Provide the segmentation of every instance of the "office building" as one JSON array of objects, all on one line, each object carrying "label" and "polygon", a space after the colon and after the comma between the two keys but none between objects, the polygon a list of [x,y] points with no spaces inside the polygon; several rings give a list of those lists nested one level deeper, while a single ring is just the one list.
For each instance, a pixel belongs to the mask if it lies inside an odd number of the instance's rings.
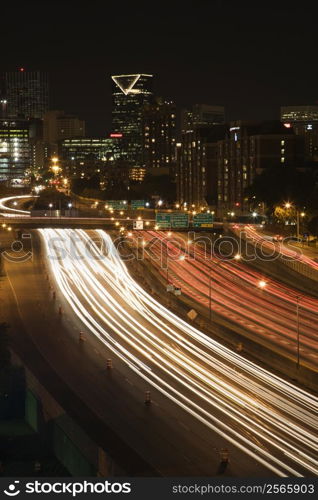
[{"label": "office building", "polygon": [[115,165],[121,158],[121,154],[120,138],[99,138],[95,137],[93,138],[72,138],[62,140],[60,144],[60,153],[61,159],[66,169],[70,175],[75,176],[79,175],[83,177],[88,173],[99,172],[104,173],[105,169],[111,165]]},{"label": "office building", "polygon": [[76,138],[80,138],[85,136],[85,122],[77,117],[72,115],[67,114],[63,111],[57,110],[48,111],[44,116],[43,125],[43,137],[44,143],[48,145],[51,150],[51,154],[59,154],[59,143],[65,139]]},{"label": "office building", "polygon": [[45,144],[43,140],[43,119],[30,119],[29,122],[29,138],[30,150],[31,168],[32,174],[36,177],[40,174],[47,160],[49,155],[48,148]]},{"label": "office building", "polygon": [[296,135],[304,136],[305,146],[305,156],[306,160],[311,160],[318,161],[318,105],[307,105],[305,106],[287,106],[281,107],[281,120],[287,128],[292,127]]},{"label": "office building", "polygon": [[125,161],[134,169],[143,167],[143,142],[142,117],[144,106],[151,103],[153,94],[152,88],[153,80],[153,76],[145,74],[130,74],[128,75],[113,75],[112,77],[112,134],[118,134],[122,139],[122,155]]},{"label": "office building", "polygon": [[0,180],[12,185],[21,183],[25,177],[25,173],[30,167],[31,163],[30,156],[29,133],[29,122],[24,120],[20,120],[0,119]]},{"label": "office building", "polygon": [[225,118],[225,112],[223,106],[210,105],[204,104],[194,104],[191,109],[183,109],[181,112],[181,133],[194,129],[196,127],[216,125],[224,124]]},{"label": "office building", "polygon": [[174,175],[175,170],[176,158],[176,105],[171,101],[166,101],[160,98],[156,98],[154,103],[145,105],[142,117],[143,151],[143,165],[147,172],[151,173],[152,169],[159,169],[163,173]]},{"label": "office building", "polygon": [[246,189],[252,182],[256,174],[260,174],[264,169],[273,167],[278,168],[298,167],[302,165],[304,156],[304,139],[294,134],[292,128],[287,128],[278,121],[257,123],[237,121],[231,123],[227,130],[225,139],[218,142],[218,215],[226,215],[227,211],[238,213],[247,213],[249,209],[248,200],[246,196]]},{"label": "office building", "polygon": [[9,118],[21,118],[25,119],[34,118],[42,118],[49,108],[49,93],[48,74],[40,71],[28,71],[21,67],[18,71],[5,73],[5,87],[6,113]]},{"label": "office building", "polygon": [[197,126],[191,130],[187,130],[182,134],[181,143],[177,143],[177,169],[176,173],[177,193],[177,203],[191,205],[216,207],[217,201],[217,174],[218,170],[217,151],[218,142],[225,137],[225,125],[216,125],[206,126]]}]

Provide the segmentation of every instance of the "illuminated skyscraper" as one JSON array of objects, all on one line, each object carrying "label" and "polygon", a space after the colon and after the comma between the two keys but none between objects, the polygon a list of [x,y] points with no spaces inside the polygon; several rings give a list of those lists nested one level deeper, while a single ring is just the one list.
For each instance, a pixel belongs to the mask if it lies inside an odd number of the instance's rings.
[{"label": "illuminated skyscraper", "polygon": [[171,101],[167,101],[157,97],[152,105],[145,105],[143,113],[143,164],[147,171],[152,171],[159,168],[173,174],[175,168],[176,146],[176,105]]},{"label": "illuminated skyscraper", "polygon": [[25,172],[30,166],[29,126],[29,121],[18,120],[0,119],[0,181],[14,182],[15,183],[21,181],[24,177]]},{"label": "illuminated skyscraper", "polygon": [[142,168],[143,139],[142,126],[142,119],[144,106],[151,103],[153,94],[152,88],[153,76],[145,74],[129,74],[127,75],[116,75],[112,76],[113,86],[112,94],[113,98],[112,119],[112,133],[122,136],[122,158],[133,168]]},{"label": "illuminated skyscraper", "polygon": [[5,86],[7,105],[7,113],[9,118],[17,117],[25,119],[34,118],[43,118],[44,115],[49,108],[49,92],[48,77],[47,73],[36,71],[27,71],[23,68],[21,68],[17,71],[13,72],[7,72],[5,75]]}]

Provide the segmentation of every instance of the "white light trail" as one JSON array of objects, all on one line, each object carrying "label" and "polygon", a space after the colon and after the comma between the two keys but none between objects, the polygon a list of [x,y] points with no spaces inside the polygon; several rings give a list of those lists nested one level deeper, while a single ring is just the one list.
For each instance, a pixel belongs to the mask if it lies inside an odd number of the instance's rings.
[{"label": "white light trail", "polygon": [[[142,378],[202,423],[279,476],[301,476],[305,473],[318,474],[317,454],[318,450],[317,433],[318,399],[310,394],[252,363],[213,340],[175,315],[152,298],[132,279],[113,245],[110,237],[102,231],[96,231],[104,246],[101,251],[84,230],[39,230],[43,238],[51,269],[58,285],[66,300],[88,330],[99,338],[105,345]],[[74,248],[78,258],[74,259]]]}]

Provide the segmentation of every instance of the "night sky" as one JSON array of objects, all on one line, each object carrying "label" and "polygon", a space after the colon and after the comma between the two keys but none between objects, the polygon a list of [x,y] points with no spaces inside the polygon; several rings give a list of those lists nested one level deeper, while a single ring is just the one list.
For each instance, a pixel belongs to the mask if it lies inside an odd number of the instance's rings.
[{"label": "night sky", "polygon": [[219,104],[226,106],[226,119],[279,119],[279,106],[286,104],[310,104],[318,101],[317,20],[314,2],[303,1],[294,6],[292,2],[283,0],[269,1],[196,0],[144,1],[89,1],[85,4],[71,1],[63,2],[46,0],[1,6],[1,48],[0,71],[13,70],[22,66],[30,70],[35,69],[46,70],[50,73],[51,93],[51,107],[75,113],[87,120],[88,134],[106,135],[110,130],[111,92],[110,74],[143,72],[155,74],[155,94],[175,100],[179,108],[196,103]]}]

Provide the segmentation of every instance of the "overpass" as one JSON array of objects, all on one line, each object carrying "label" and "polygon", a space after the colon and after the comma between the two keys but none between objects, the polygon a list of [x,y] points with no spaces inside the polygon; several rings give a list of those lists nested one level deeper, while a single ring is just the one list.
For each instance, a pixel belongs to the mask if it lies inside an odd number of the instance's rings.
[{"label": "overpass", "polygon": [[[14,215],[15,216],[0,217],[0,225],[3,227],[7,226],[8,227],[16,228],[20,227],[33,229],[38,228],[71,228],[94,229],[101,229],[105,228],[110,229],[114,229],[114,225],[116,228],[116,221],[118,227],[125,226],[125,228],[133,228],[133,220],[131,219],[113,218],[93,217],[32,217],[28,216]],[[154,221],[149,221],[150,223],[148,229],[156,222]]]},{"label": "overpass", "polygon": [[[53,210],[43,211],[36,213],[26,210],[22,210],[18,208],[18,204],[22,204],[26,201],[36,197],[31,195],[24,195],[20,196],[12,196],[0,199],[0,210],[4,211],[0,214],[0,227],[25,228],[33,229],[40,228],[71,228],[94,229],[113,229],[123,227],[126,229],[133,229],[133,224],[134,220],[144,220],[144,230],[154,229],[156,222],[155,218],[156,210],[148,211],[148,213],[142,213],[138,210],[138,215],[133,211],[127,211],[125,215],[105,217],[101,215],[95,216],[84,214],[78,215],[68,211],[63,215],[57,211]],[[194,232],[222,230],[224,225],[223,222],[214,222],[212,228],[195,228],[190,226],[183,228],[167,228],[166,230],[173,230],[178,232],[196,231]]]},{"label": "overpass", "polygon": [[[52,217],[48,216],[40,217],[33,217],[26,215],[18,214],[10,215],[6,216],[0,216],[0,227],[5,227],[20,228],[20,227],[33,229],[40,228],[70,228],[93,229],[113,229],[123,227],[126,229],[133,229],[133,223],[138,217],[132,217],[127,220],[126,218],[94,217],[67,217],[63,216],[59,217]],[[219,230],[223,228],[223,222],[215,222],[212,228],[195,228],[189,227],[184,229],[180,228],[166,229],[179,232],[184,231],[193,231],[198,232]],[[154,219],[143,219],[144,223],[144,230],[153,230],[156,222]]]}]

